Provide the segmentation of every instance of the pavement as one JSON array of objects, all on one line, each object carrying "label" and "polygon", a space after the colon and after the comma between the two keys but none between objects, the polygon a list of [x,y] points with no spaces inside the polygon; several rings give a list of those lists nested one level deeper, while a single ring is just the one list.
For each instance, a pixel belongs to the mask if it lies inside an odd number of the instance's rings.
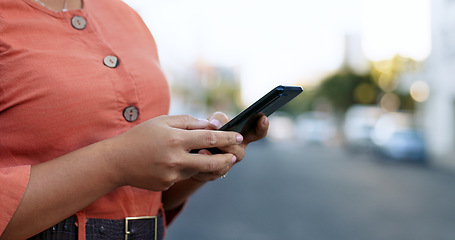
[{"label": "pavement", "polygon": [[319,145],[306,145],[296,142],[288,142],[272,143],[266,141],[250,144],[245,159],[231,170],[227,177],[207,184],[190,199],[184,211],[168,229],[166,240],[259,240],[306,239],[329,240],[374,239],[426,240],[430,239],[449,240],[455,239],[455,173],[429,164],[419,164],[386,160],[369,152],[349,152],[339,147],[330,147]]}]

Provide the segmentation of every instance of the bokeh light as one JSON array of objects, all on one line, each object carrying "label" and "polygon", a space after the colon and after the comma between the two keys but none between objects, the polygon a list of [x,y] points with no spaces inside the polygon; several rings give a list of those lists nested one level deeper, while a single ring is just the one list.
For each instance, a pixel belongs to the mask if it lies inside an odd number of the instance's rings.
[{"label": "bokeh light", "polygon": [[396,94],[392,93],[387,93],[383,95],[380,100],[380,107],[384,110],[388,112],[393,112],[397,111],[400,107],[401,101],[400,103],[400,99]]},{"label": "bokeh light", "polygon": [[423,81],[415,81],[411,86],[410,90],[410,94],[413,99],[418,102],[423,102],[427,100],[430,94],[430,89],[427,83]]}]

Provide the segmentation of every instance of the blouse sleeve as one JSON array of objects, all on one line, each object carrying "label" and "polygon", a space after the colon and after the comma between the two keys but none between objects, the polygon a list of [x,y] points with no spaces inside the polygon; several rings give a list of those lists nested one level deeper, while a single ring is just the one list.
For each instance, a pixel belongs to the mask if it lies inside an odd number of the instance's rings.
[{"label": "blouse sleeve", "polygon": [[28,164],[23,166],[20,166],[4,168],[0,168],[0,235],[2,234],[16,210],[24,194],[28,184],[31,168]]}]

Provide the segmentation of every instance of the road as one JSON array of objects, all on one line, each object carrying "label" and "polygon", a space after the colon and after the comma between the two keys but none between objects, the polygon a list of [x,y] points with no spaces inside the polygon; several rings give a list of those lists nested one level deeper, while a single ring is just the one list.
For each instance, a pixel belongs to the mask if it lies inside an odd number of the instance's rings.
[{"label": "road", "polygon": [[166,240],[298,240],[302,239],[321,240],[365,239],[370,240],[398,239],[402,240],[455,239],[455,174],[427,165],[384,161],[369,153],[349,153],[340,148],[316,145],[304,146],[295,142],[275,143],[259,142],[250,146],[245,159],[231,170],[226,178],[209,183],[197,192],[188,203],[185,210],[168,230]]}]

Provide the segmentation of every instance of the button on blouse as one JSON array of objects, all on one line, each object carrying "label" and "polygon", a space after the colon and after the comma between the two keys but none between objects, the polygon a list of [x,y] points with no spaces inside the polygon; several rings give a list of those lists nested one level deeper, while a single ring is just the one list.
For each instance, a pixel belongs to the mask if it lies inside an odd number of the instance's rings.
[{"label": "button on blouse", "polygon": [[126,121],[131,122],[136,121],[139,115],[139,111],[136,107],[132,106],[128,106],[130,107],[126,107],[123,112],[123,116]]},{"label": "button on blouse", "polygon": [[72,16],[71,22],[72,26],[76,29],[78,30],[82,30],[86,28],[87,23],[85,18],[81,16],[74,16],[73,18]]},{"label": "button on blouse", "polygon": [[104,65],[110,68],[116,68],[118,66],[119,62],[118,58],[116,56],[108,55],[110,56],[106,56],[103,60]]}]

